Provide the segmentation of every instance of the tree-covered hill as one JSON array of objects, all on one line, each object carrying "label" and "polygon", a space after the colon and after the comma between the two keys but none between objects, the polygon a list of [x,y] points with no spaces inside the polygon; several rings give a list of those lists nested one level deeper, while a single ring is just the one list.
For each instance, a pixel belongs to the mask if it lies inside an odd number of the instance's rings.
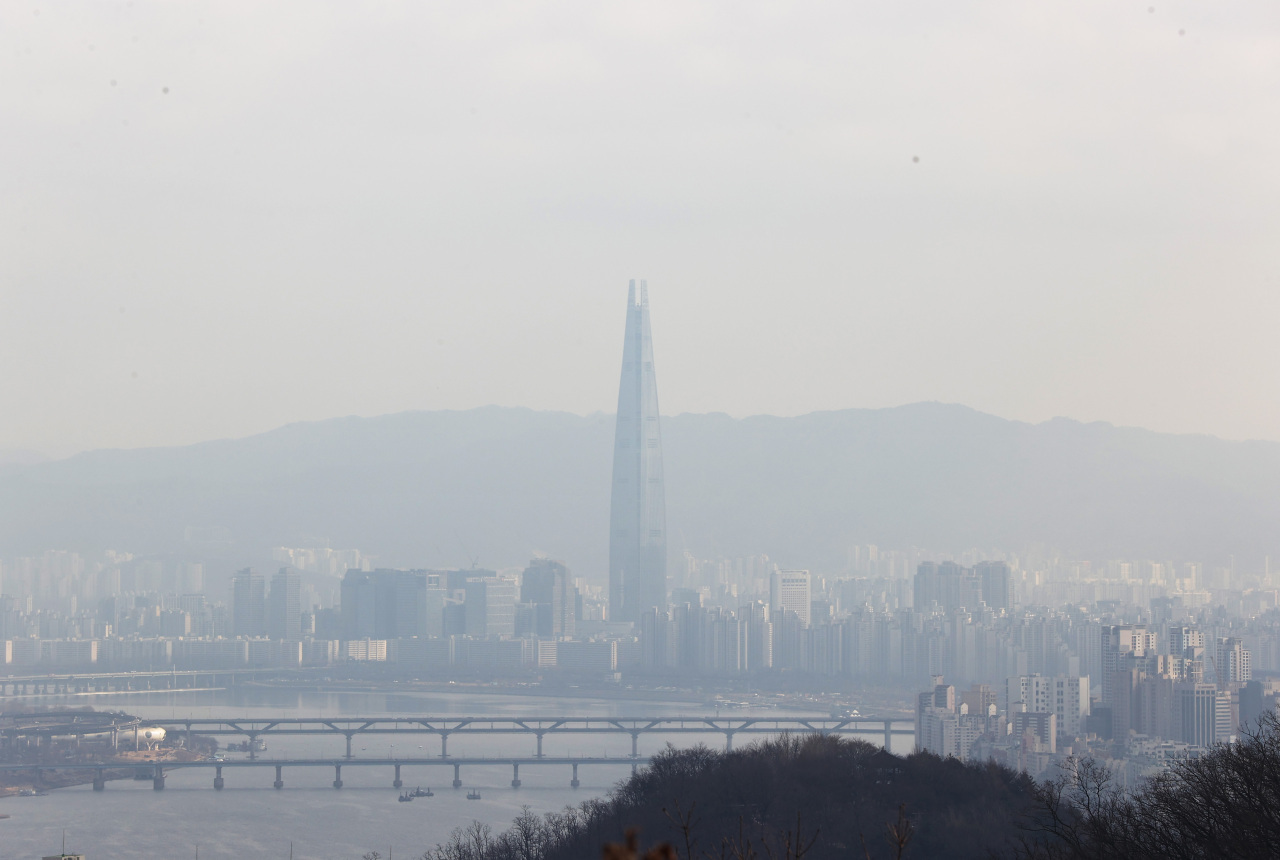
[{"label": "tree-covered hill", "polygon": [[668,749],[608,796],[538,818],[526,809],[509,830],[496,836],[482,823],[456,830],[450,841],[427,852],[421,860],[677,860],[840,860],[1005,858],[1027,860],[1280,860],[1280,716],[1268,712],[1235,743],[1218,745],[1199,757],[1183,760],[1130,792],[1112,780],[1106,763],[1090,760],[1070,762],[1058,778],[1042,784],[1000,766],[971,764],[920,753],[901,759],[861,741],[811,735],[782,737],[732,752]]},{"label": "tree-covered hill", "polygon": [[686,750],[669,749],[655,757],[651,765],[620,785],[611,796],[540,818],[525,812],[506,833],[494,837],[482,826],[459,829],[449,842],[424,855],[429,860],[577,860],[599,857],[604,844],[625,843],[628,830],[637,830],[642,849],[666,842],[679,858],[803,857],[807,860],[897,857],[889,825],[911,833],[906,855],[911,857],[986,858],[1011,846],[1019,818],[1030,812],[1038,795],[1031,779],[996,765],[968,765],[927,754],[896,758],[863,741],[808,735],[763,741],[737,751],[719,752],[702,747]]}]

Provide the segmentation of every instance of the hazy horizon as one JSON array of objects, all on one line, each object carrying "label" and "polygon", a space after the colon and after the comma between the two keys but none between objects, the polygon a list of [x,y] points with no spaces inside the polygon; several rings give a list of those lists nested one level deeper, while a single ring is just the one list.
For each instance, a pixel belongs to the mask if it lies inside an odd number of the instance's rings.
[{"label": "hazy horizon", "polygon": [[0,316],[0,398],[7,406],[0,446],[61,454],[93,448],[171,445],[253,434],[294,421],[498,404],[588,413],[614,405],[627,279],[648,278],[663,413],[791,414],[941,400],[1032,423],[1056,416],[1228,438],[1280,439],[1280,368],[1266,357],[1280,303],[1272,245],[1280,216],[1280,174],[1272,155],[1280,71],[1280,8],[1264,3],[1143,3],[1039,7],[998,3],[734,8],[709,4],[378,7],[337,4],[66,4],[9,9],[0,38],[1,106],[9,120],[0,150],[14,166],[1,199],[3,312]]}]

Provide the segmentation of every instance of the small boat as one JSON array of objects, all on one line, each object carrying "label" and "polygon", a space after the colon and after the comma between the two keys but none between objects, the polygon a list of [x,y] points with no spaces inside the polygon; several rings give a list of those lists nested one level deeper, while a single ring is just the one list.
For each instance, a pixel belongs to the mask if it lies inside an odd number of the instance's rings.
[{"label": "small boat", "polygon": [[405,802],[410,802],[414,799],[415,795],[412,793],[401,793],[398,798],[398,802],[404,803]]},{"label": "small boat", "polygon": [[433,797],[434,795],[433,791],[429,788],[424,791],[418,786],[413,793],[413,797]]},{"label": "small boat", "polygon": [[481,794],[477,790],[473,789],[468,792],[466,796],[468,800],[477,800],[481,799]]},{"label": "small boat", "polygon": [[40,789],[20,789],[18,792],[18,796],[23,797],[39,797],[48,796],[48,792]]}]

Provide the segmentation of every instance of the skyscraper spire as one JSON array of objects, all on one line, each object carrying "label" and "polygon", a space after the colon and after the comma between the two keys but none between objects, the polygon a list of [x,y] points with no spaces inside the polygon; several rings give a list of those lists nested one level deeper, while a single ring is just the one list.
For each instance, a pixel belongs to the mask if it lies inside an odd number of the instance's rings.
[{"label": "skyscraper spire", "polygon": [[665,494],[659,414],[650,325],[647,282],[640,281],[639,302],[636,295],[636,280],[630,280],[623,357],[616,424],[610,526],[610,619],[635,622],[650,607],[666,608],[666,554]]}]

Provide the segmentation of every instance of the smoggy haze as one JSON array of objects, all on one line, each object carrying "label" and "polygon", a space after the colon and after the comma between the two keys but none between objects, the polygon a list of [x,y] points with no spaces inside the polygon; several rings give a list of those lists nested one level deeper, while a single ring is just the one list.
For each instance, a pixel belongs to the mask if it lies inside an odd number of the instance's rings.
[{"label": "smoggy haze", "polygon": [[628,277],[649,279],[662,412],[792,413],[940,399],[1027,421],[1062,415],[1170,430],[1280,439],[1280,363],[1274,359],[1274,320],[1280,317],[1280,169],[1274,153],[1280,130],[1280,8],[1273,3],[1106,3],[646,4],[20,3],[0,9],[0,350],[0,445],[63,453],[91,447],[172,444],[251,433],[294,420],[498,403],[586,413],[614,408]]}]

